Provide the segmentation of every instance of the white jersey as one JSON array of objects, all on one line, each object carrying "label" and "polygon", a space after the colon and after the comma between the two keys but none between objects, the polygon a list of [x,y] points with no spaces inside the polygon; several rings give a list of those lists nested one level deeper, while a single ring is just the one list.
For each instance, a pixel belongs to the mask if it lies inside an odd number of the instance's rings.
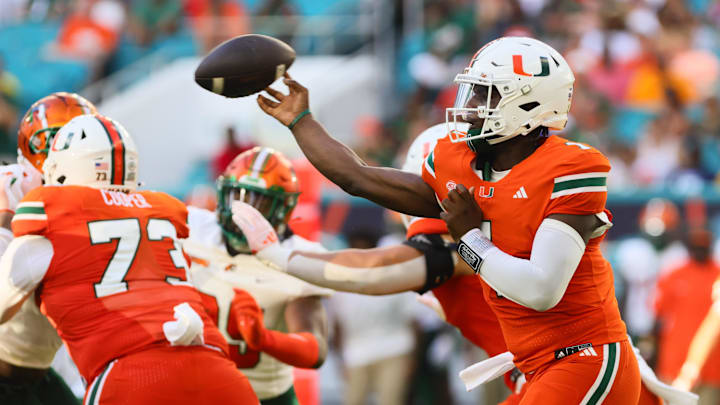
[{"label": "white jersey", "polygon": [[687,256],[687,251],[681,243],[677,242],[672,243],[659,252],[647,239],[640,237],[633,237],[619,242],[616,253],[617,262],[616,266],[626,283],[626,299],[623,317],[630,334],[643,336],[650,333],[655,323],[655,315],[652,305],[652,295],[655,291],[658,278],[678,265],[682,263]]},{"label": "white jersey", "polygon": [[0,359],[15,366],[42,369],[49,368],[58,349],[63,344],[57,333],[46,317],[42,315],[35,302],[33,293],[23,304],[13,318],[0,326]]},{"label": "white jersey", "polygon": [[[35,302],[34,294],[28,297],[14,317],[0,326],[0,359],[15,366],[32,368],[45,369],[50,367],[56,352],[62,343],[57,333],[48,320],[40,311]],[[0,227],[0,255],[2,255],[13,238],[12,232]]]},{"label": "white jersey", "polygon": [[[220,228],[216,221],[214,213],[205,210],[189,207],[189,215],[190,237],[182,243],[185,252],[192,257],[191,275],[193,282],[200,292],[213,298],[217,307],[217,318],[218,326],[230,345],[231,357],[248,378],[259,399],[263,400],[278,396],[286,392],[293,385],[292,366],[287,365],[264,353],[257,353],[249,350],[238,334],[227,331],[230,304],[234,296],[233,288],[244,289],[252,295],[263,310],[265,328],[287,333],[284,314],[286,304],[298,298],[310,296],[329,296],[333,291],[315,286],[269,267],[252,255],[244,255],[230,256],[223,245]],[[283,242],[286,247],[292,246],[304,250],[314,250],[323,249],[317,244],[294,236]]]}]

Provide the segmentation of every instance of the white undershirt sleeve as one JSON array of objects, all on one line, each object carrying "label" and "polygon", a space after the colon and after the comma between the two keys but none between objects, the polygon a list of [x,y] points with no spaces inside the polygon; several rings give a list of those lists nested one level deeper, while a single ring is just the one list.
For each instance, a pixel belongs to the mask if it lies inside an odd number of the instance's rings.
[{"label": "white undershirt sleeve", "polygon": [[13,239],[13,234],[11,230],[1,227],[0,228],[0,256],[2,256]]},{"label": "white undershirt sleeve", "polygon": [[6,312],[20,302],[37,287],[44,277],[50,265],[54,251],[51,243],[46,237],[35,235],[26,235],[12,240],[0,260],[0,309],[1,319],[6,319]]},{"label": "white undershirt sleeve", "polygon": [[[480,276],[499,294],[512,301],[538,311],[545,311],[554,307],[559,303],[585,251],[585,243],[577,231],[567,224],[557,220],[546,218],[541,224],[537,231],[533,242],[530,259],[522,259],[509,255],[496,247],[475,228],[462,237],[462,241],[482,259],[479,270]],[[462,257],[468,257],[460,252]]]}]

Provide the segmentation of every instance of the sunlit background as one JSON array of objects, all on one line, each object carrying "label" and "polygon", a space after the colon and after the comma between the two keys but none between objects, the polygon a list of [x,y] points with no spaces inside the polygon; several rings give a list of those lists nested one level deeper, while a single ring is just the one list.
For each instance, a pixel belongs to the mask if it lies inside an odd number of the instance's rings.
[{"label": "sunlit background", "polygon": [[[720,0],[635,0],[611,1],[509,0],[0,0],[0,156],[9,163],[15,160],[18,121],[32,102],[54,91],[76,92],[96,103],[100,112],[121,122],[134,137],[140,153],[140,175],[145,187],[165,191],[196,205],[214,207],[214,179],[236,154],[254,145],[273,146],[295,160],[306,196],[293,219],[299,233],[323,242],[328,248],[394,243],[405,238],[398,217],[362,199],[352,198],[322,179],[303,158],[289,131],[257,109],[254,97],[227,99],[203,90],[193,82],[193,72],[201,57],[220,42],[243,33],[263,33],[282,39],[295,49],[299,57],[288,72],[310,89],[311,111],[335,137],[345,142],[370,164],[400,166],[409,142],[425,128],[444,120],[444,109],[453,103],[455,91],[452,81],[482,44],[501,35],[533,36],[549,43],[564,55],[577,75],[570,121],[562,136],[597,147],[611,159],[608,206],[615,216],[606,248],[615,270],[617,292],[629,330],[662,379],[673,380],[688,346],[662,344],[668,325],[661,320],[685,312],[700,319],[708,309],[683,299],[700,291],[692,285],[671,309],[653,304],[659,278],[687,256],[688,230],[703,228],[720,233],[720,86]],[[412,356],[407,376],[392,382],[406,387],[408,404],[496,403],[504,387],[491,386],[468,393],[460,386],[456,371],[484,356],[408,294],[382,299],[339,294],[327,303],[335,327],[341,329],[394,327],[385,334],[334,342],[332,357],[320,371],[321,403],[341,403],[348,371],[393,356]],[[711,359],[703,384],[720,388],[720,353]],[[350,317],[359,304],[368,307],[367,317]],[[657,361],[664,351],[672,354],[660,368]],[[673,342],[690,341],[692,329]]]}]

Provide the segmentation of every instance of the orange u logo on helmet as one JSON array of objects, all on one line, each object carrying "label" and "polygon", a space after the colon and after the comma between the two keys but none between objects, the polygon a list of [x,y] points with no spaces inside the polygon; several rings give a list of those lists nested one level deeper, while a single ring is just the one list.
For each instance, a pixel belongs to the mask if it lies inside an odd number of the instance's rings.
[{"label": "orange u logo on helmet", "polygon": [[540,57],[541,68],[541,72],[537,74],[531,74],[524,71],[523,64],[523,59],[522,55],[512,55],[513,63],[513,69],[514,73],[524,76],[541,77],[545,76],[549,76],[549,65],[548,58],[543,56]]}]

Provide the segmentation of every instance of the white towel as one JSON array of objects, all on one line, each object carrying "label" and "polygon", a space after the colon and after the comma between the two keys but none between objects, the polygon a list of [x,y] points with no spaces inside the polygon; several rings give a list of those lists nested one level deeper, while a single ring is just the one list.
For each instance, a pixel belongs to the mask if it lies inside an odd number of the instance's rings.
[{"label": "white towel", "polygon": [[200,345],[204,344],[204,325],[202,319],[188,303],[185,302],[174,307],[174,321],[168,321],[163,324],[163,331],[166,338],[173,346],[179,346]]},{"label": "white towel", "polygon": [[501,376],[515,367],[513,361],[513,354],[509,352],[504,353],[474,364],[460,371],[459,376],[464,383],[468,392],[482,384]]},{"label": "white towel", "polygon": [[648,390],[662,399],[666,405],[697,405],[699,397],[693,393],[678,389],[662,382],[658,379],[652,369],[647,364],[640,354],[638,349],[633,346],[634,351],[637,359],[642,382],[644,383]]}]

